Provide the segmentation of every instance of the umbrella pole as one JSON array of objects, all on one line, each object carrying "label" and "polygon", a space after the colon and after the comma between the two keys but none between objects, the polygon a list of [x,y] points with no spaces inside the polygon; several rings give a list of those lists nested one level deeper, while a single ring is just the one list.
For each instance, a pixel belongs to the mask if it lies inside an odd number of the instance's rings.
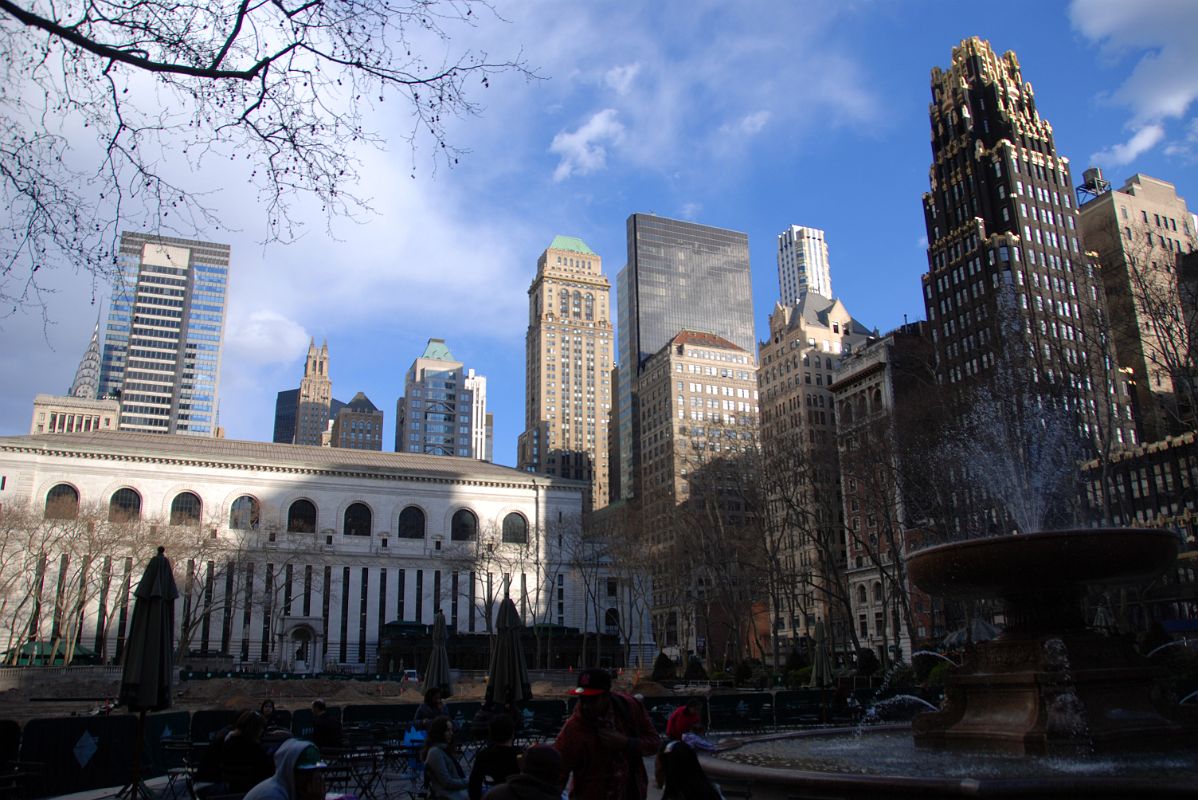
[{"label": "umbrella pole", "polygon": [[152,794],[141,779],[140,775],[142,751],[144,747],[146,710],[142,709],[139,713],[138,734],[136,738],[136,744],[133,755],[132,771],[130,783],[123,787],[116,796],[116,800],[123,798],[130,800],[152,800]]}]

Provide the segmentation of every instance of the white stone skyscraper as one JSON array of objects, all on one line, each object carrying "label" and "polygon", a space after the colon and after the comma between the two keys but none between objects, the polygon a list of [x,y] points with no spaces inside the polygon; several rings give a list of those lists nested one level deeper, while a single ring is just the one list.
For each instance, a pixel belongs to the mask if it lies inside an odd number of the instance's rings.
[{"label": "white stone skyscraper", "polygon": [[134,233],[122,233],[119,255],[122,273],[113,292],[101,363],[99,397],[117,396],[121,404],[120,429],[133,431],[215,437],[217,430],[218,396],[230,250],[228,245]]},{"label": "white stone skyscraper", "polygon": [[833,298],[827,245],[824,230],[792,224],[788,229],[779,234],[777,258],[779,286],[779,301],[785,305],[796,304],[807,291]]},{"label": "white stone skyscraper", "polygon": [[[423,354],[413,362],[405,377],[405,395],[397,400],[395,450],[401,452],[467,457],[483,460],[488,458],[485,398],[485,378],[463,368],[463,364],[455,359],[443,339],[430,338]],[[483,436],[477,436],[475,430],[479,420],[484,426]]]}]

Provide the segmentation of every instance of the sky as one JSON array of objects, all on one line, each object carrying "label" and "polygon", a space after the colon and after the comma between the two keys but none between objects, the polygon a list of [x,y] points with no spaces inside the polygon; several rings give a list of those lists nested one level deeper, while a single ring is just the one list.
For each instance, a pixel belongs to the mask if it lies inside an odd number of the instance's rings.
[{"label": "sky", "polygon": [[[921,196],[928,189],[930,69],[949,66],[952,48],[971,35],[987,39],[999,53],[1013,49],[1078,183],[1086,166],[1099,165],[1116,188],[1137,171],[1171,182],[1198,209],[1198,3],[1191,0],[1010,0],[1004,4],[931,0],[783,2],[513,0],[496,4],[502,20],[485,13],[475,28],[456,29],[451,46],[484,50],[499,58],[522,57],[541,79],[499,74],[473,94],[481,115],[450,121],[449,138],[467,152],[455,167],[432,170],[427,146],[413,154],[402,136],[411,123],[398,103],[376,109],[369,121],[387,143],[382,151],[365,149],[358,193],[370,197],[374,213],[327,226],[318,209],[300,207],[308,224],[298,243],[264,245],[264,214],[237,174],[207,170],[201,178],[216,192],[208,198],[234,228],[207,237],[233,245],[220,391],[220,422],[229,438],[270,441],[276,392],[298,386],[309,339],[328,340],[334,396],[346,402],[361,390],[385,413],[384,450],[393,446],[395,407],[406,371],[431,337],[445,339],[454,356],[487,378],[496,463],[514,465],[517,437],[524,427],[524,342],[528,318],[527,294],[539,256],[557,234],[580,237],[600,256],[612,287],[626,255],[625,220],[638,211],[742,231],[749,235],[756,329],[761,338],[778,295],[775,236],[792,223],[826,230],[834,293],[860,322],[883,331],[924,316],[919,277],[928,268]],[[66,267],[48,277],[48,324],[32,309],[0,320],[0,434],[27,434],[36,393],[66,393],[104,301],[85,276]]]}]

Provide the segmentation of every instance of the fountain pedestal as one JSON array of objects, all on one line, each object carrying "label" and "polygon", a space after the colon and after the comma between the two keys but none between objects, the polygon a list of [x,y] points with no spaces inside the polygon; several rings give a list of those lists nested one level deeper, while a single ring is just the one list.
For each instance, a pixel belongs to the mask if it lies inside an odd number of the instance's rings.
[{"label": "fountain pedestal", "polygon": [[1153,576],[1170,566],[1177,553],[1177,537],[1169,531],[1103,529],[1028,534],[967,541],[929,548],[909,556],[908,569],[912,582],[932,595],[959,598],[999,597],[1005,604],[1008,626],[1001,636],[972,650],[961,669],[946,679],[946,701],[942,710],[917,717],[913,724],[915,742],[923,747],[969,750],[993,750],[1032,754],[1070,754],[1148,748],[1193,730],[1170,719],[1154,680],[1155,672],[1124,638],[1102,636],[1086,630],[1080,603],[1087,584],[1133,581]]}]

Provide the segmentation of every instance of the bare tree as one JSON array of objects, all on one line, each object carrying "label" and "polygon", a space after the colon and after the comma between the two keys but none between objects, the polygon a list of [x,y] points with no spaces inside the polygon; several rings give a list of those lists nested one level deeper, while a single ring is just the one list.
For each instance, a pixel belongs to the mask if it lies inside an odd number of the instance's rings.
[{"label": "bare tree", "polygon": [[314,197],[329,217],[368,210],[370,199],[354,194],[359,175],[354,143],[383,146],[385,137],[366,128],[371,107],[397,97],[412,120],[405,136],[414,151],[419,140],[432,141],[434,163],[455,163],[460,153],[448,139],[449,119],[479,111],[469,92],[504,71],[534,77],[520,57],[492,59],[487,53],[454,48],[451,37],[463,26],[478,25],[480,12],[495,16],[487,0],[222,0],[218,1],[0,0],[0,197],[9,211],[0,238],[0,303],[12,308],[41,302],[40,270],[66,263],[102,279],[112,272],[119,228],[137,227],[185,237],[219,225],[218,216],[185,175],[223,161],[242,164],[265,209],[270,239],[287,240],[296,236],[298,223],[293,204],[298,194]]}]

